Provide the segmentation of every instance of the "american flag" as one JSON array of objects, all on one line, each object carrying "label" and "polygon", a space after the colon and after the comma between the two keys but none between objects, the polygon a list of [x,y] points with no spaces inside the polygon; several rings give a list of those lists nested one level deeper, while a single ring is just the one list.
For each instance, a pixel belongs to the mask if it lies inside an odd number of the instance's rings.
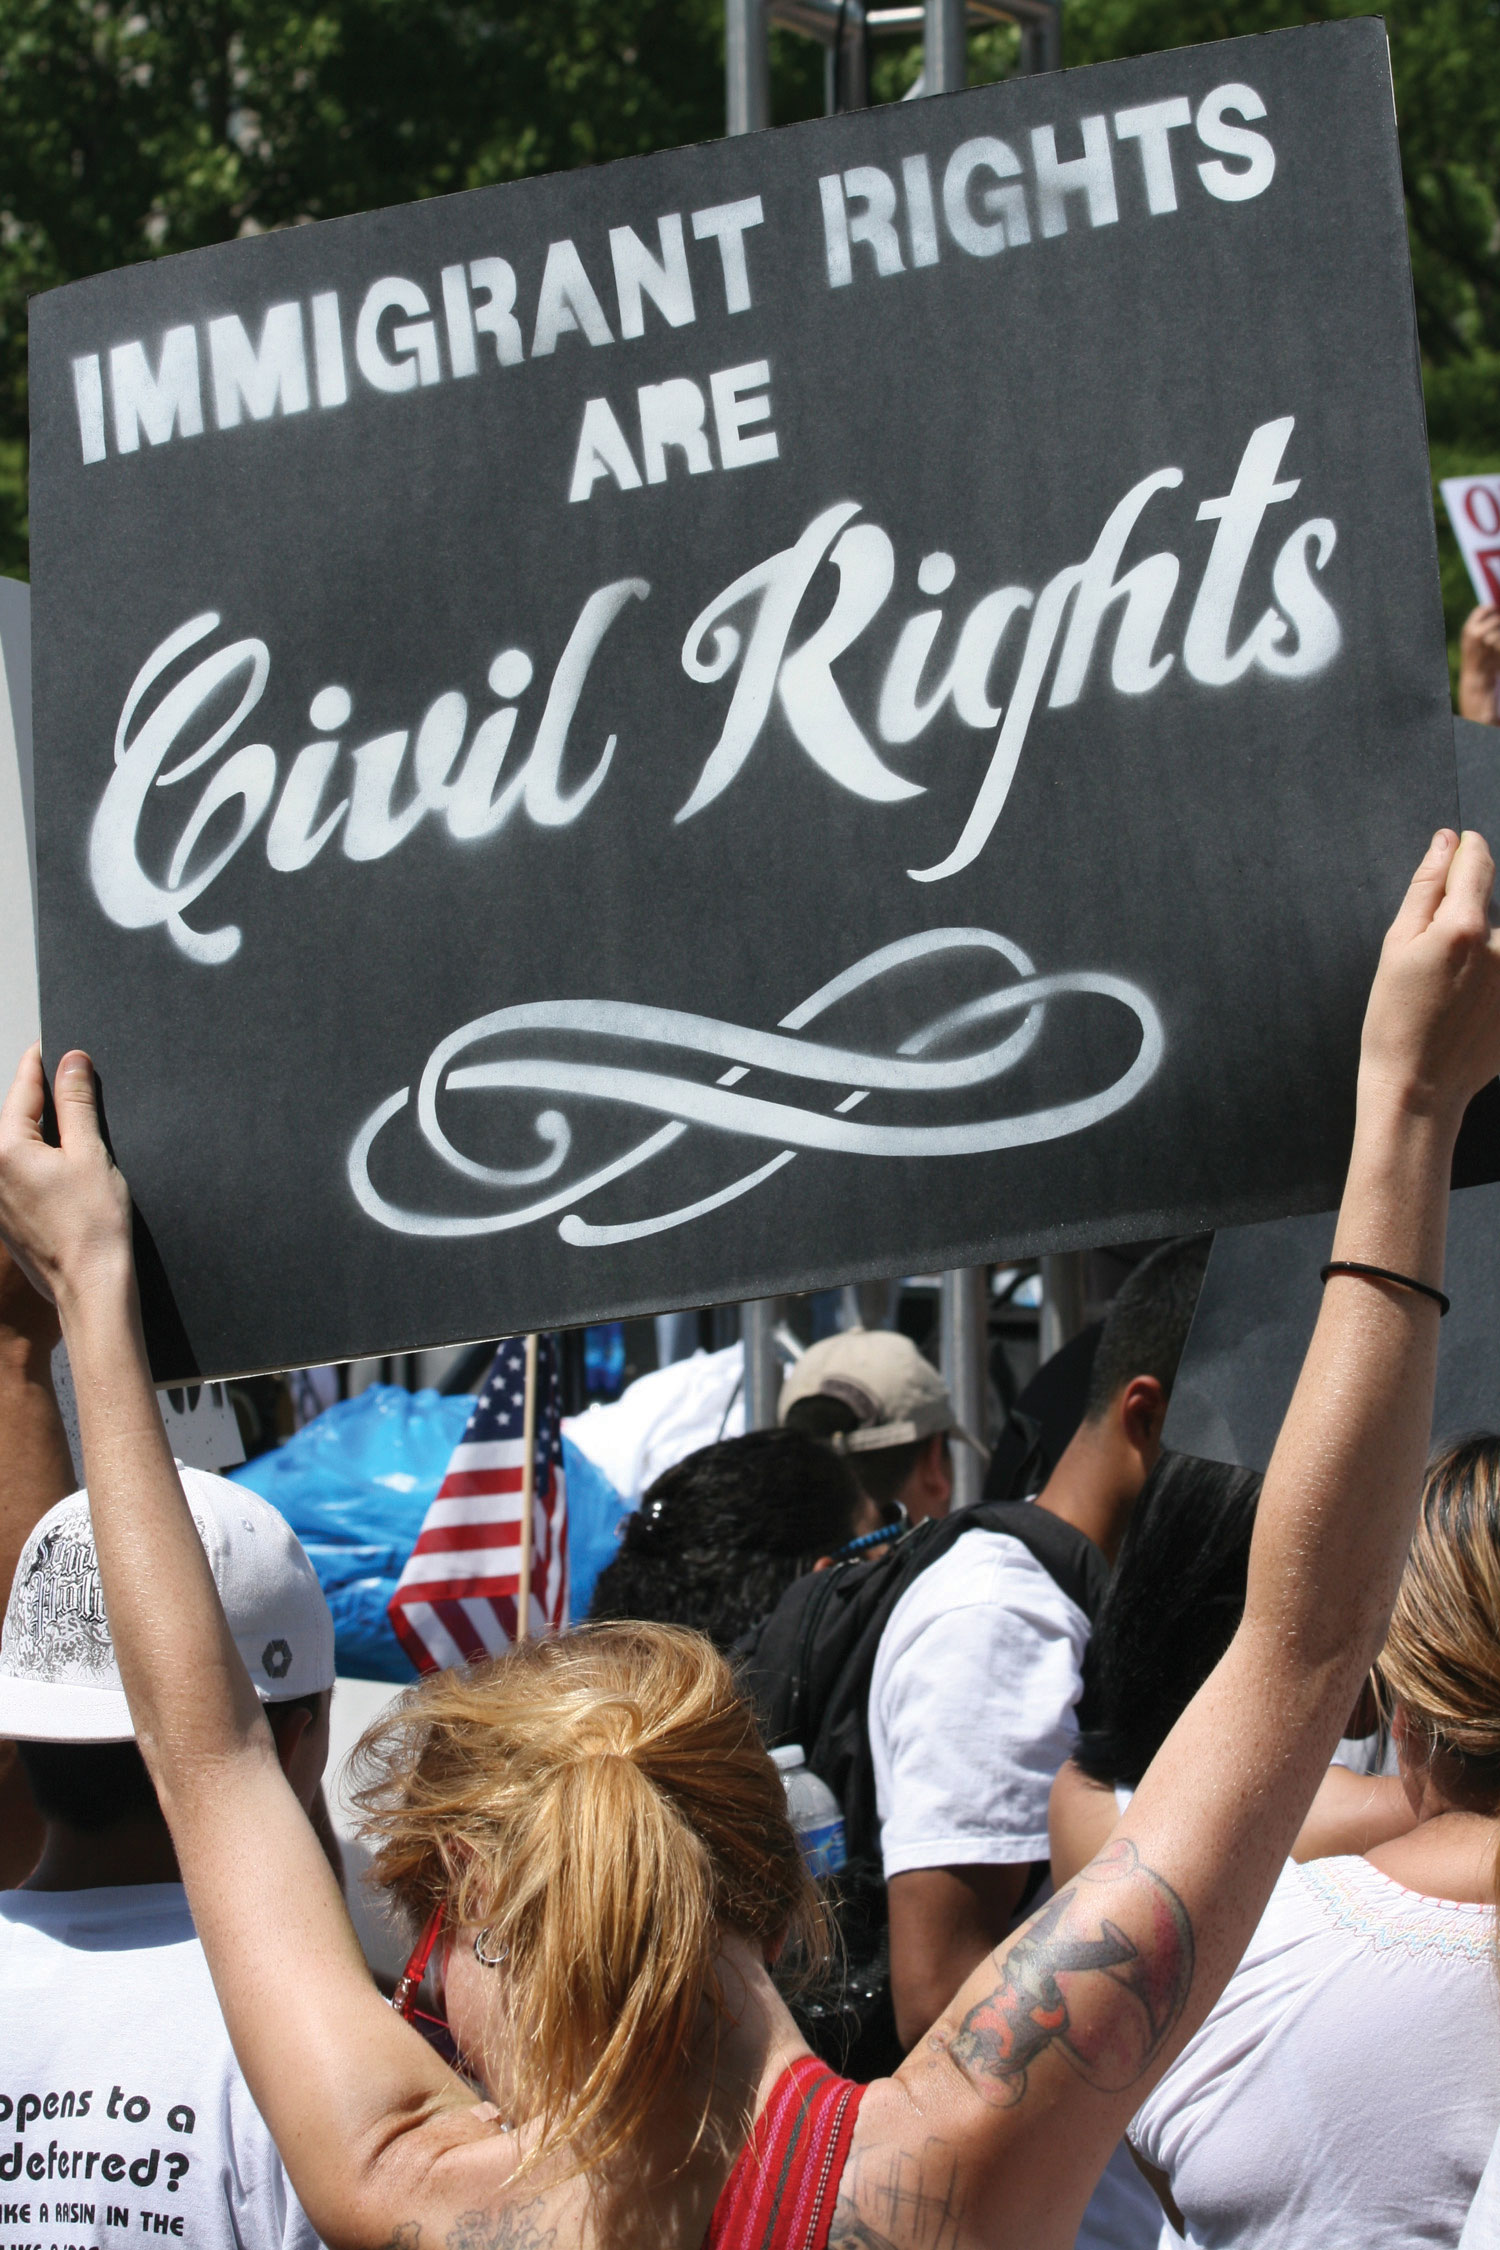
[{"label": "american flag", "polygon": [[[388,1608],[392,1627],[418,1672],[453,1667],[500,1653],[515,1641],[519,1592],[524,1445],[525,1343],[515,1338],[500,1344]],[[528,1631],[532,1638],[566,1629],[568,1621],[567,1516],[556,1349],[551,1337],[538,1338],[533,1539]]]}]

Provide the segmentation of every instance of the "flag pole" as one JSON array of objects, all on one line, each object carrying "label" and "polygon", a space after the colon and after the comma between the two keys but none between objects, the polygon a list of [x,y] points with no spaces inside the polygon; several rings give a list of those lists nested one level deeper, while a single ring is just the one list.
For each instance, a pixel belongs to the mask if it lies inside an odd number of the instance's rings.
[{"label": "flag pole", "polygon": [[521,1532],[516,1639],[518,1645],[528,1639],[534,1538],[535,1454],[536,1448],[538,1337],[534,1332],[526,1337],[523,1424],[523,1462]]}]

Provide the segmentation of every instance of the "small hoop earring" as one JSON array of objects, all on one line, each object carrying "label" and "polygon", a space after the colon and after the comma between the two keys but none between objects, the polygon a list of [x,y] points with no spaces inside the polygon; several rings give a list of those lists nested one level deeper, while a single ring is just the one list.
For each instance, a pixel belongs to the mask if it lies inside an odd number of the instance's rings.
[{"label": "small hoop earring", "polygon": [[509,1947],[504,1947],[492,1955],[484,1950],[484,1940],[488,1933],[488,1929],[481,1929],[476,1934],[473,1941],[473,1949],[476,1959],[486,1968],[498,1968],[509,1958]]}]

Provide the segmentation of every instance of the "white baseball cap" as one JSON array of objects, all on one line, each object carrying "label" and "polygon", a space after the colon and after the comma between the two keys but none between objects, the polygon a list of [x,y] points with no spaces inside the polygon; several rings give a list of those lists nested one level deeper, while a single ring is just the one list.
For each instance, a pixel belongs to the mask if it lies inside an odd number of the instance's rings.
[{"label": "white baseball cap", "polygon": [[[80,1743],[133,1740],[135,1732],[120,1678],[105,1611],[86,1490],[58,1502],[37,1524],[20,1555],[0,1638],[0,1738]],[[288,1701],[333,1687],[335,1677],[333,1621],[310,1560],[282,1516],[249,1488],[178,1462],[178,1472],[239,1652],[262,1702]]]}]

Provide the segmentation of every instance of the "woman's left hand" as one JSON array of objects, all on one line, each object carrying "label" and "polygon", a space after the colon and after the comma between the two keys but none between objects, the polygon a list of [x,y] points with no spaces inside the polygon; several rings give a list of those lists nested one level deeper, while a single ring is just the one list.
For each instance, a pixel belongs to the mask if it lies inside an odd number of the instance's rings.
[{"label": "woman's left hand", "polygon": [[42,1123],[46,1088],[39,1046],[33,1046],[22,1060],[0,1116],[0,1235],[36,1289],[59,1304],[102,1284],[119,1286],[131,1272],[131,1209],[129,1192],[100,1135],[93,1068],[88,1055],[75,1050],[62,1057],[53,1086],[61,1145],[54,1147],[43,1138]]}]

